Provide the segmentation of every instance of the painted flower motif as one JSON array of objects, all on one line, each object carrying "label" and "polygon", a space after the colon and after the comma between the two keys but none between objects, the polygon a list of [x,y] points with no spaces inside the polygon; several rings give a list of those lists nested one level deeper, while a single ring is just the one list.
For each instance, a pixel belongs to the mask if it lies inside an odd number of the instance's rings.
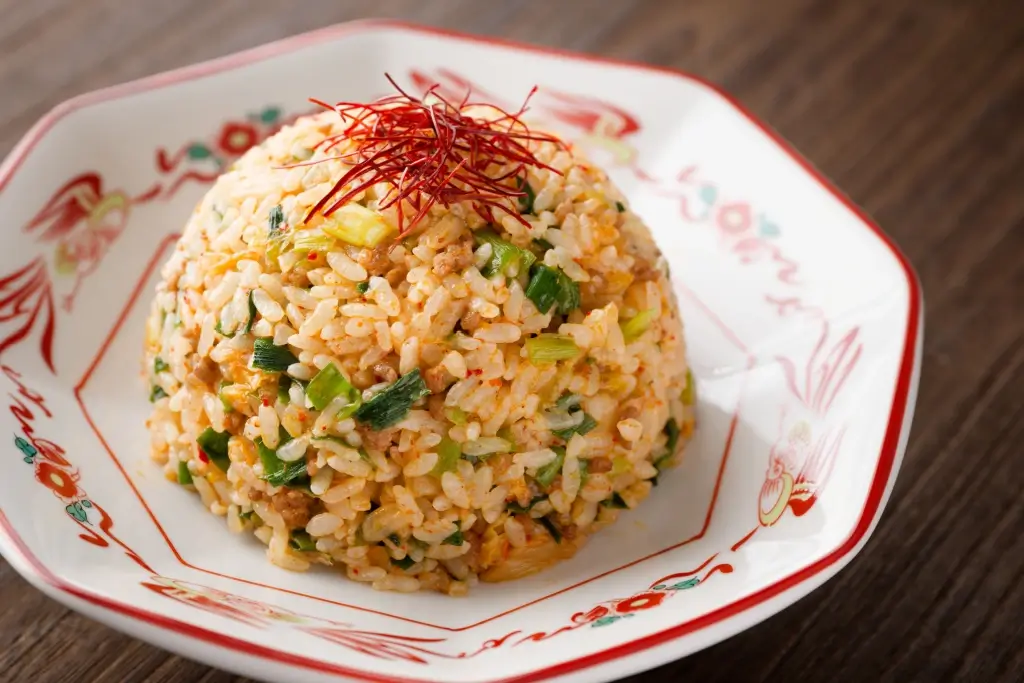
[{"label": "painted flower motif", "polygon": [[258,142],[259,138],[257,130],[252,125],[236,122],[230,122],[224,125],[217,145],[227,154],[233,156],[241,155]]},{"label": "painted flower motif", "polygon": [[624,614],[654,608],[661,604],[669,593],[663,592],[649,592],[639,594],[619,602],[615,606],[615,611],[620,614]]}]

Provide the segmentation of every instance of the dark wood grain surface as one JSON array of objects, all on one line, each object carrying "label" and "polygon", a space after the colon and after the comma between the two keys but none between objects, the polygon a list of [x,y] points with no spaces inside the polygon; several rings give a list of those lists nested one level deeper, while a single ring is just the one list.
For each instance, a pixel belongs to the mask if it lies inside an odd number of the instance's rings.
[{"label": "dark wood grain surface", "polygon": [[[29,126],[55,104],[76,94],[358,16],[385,16],[689,70],[722,84],[802,151],[892,235],[918,269],[925,291],[926,323],[923,377],[909,448],[891,501],[871,542],[845,571],[801,602],[734,639],[635,679],[647,681],[862,681],[1007,683],[1024,681],[1024,4],[1019,0],[781,0],[475,1],[279,2],[236,0],[120,1],[116,0],[0,0],[0,154],[6,154]],[[133,640],[70,612],[37,592],[0,559],[0,680],[46,683],[101,681],[217,683],[240,679]]]}]

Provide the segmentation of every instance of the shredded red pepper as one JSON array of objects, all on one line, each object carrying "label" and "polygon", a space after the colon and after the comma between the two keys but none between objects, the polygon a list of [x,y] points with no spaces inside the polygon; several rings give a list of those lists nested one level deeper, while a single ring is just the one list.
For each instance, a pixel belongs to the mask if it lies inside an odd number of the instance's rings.
[{"label": "shredded red pepper", "polygon": [[[338,113],[348,125],[341,134],[325,139],[320,146],[327,151],[349,139],[355,143],[356,150],[335,158],[354,160],[354,164],[307,214],[306,221],[319,212],[326,217],[367,189],[382,182],[390,187],[385,196],[378,199],[377,209],[383,210],[395,205],[398,216],[399,237],[408,234],[436,203],[446,206],[468,200],[481,217],[493,224],[495,210],[509,214],[525,225],[513,199],[524,197],[528,166],[562,173],[538,160],[527,144],[531,142],[551,142],[566,150],[565,144],[555,136],[532,132],[521,118],[537,88],[533,88],[518,111],[509,113],[490,103],[470,102],[470,92],[459,102],[448,101],[439,94],[437,84],[427,89],[421,99],[407,94],[389,75],[385,76],[398,93],[369,103],[339,102],[333,105],[312,98],[311,102]],[[467,115],[467,107],[485,105],[499,112],[494,120]],[[414,213],[410,220],[405,214],[410,207]]]},{"label": "shredded red pepper", "polygon": [[198,448],[198,457],[201,462],[205,463],[209,463],[209,459],[205,452],[200,448]]}]

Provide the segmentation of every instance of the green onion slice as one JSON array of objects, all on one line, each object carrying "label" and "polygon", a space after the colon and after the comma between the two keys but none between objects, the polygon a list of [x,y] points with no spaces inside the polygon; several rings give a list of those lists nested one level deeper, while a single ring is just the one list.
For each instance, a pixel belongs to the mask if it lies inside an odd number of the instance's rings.
[{"label": "green onion slice", "polygon": [[226,473],[230,465],[230,460],[228,456],[228,445],[231,435],[227,432],[216,432],[212,427],[208,427],[197,437],[197,443],[199,447],[216,466]]},{"label": "green onion slice", "polygon": [[532,252],[518,247],[508,241],[502,239],[493,231],[489,229],[483,229],[474,232],[474,238],[478,245],[486,243],[492,246],[492,256],[481,272],[484,277],[490,277],[496,274],[508,275],[509,268],[514,264],[518,264],[518,272],[525,272],[535,263],[536,257]]},{"label": "green onion slice", "polygon": [[249,316],[246,324],[242,331],[246,334],[250,334],[253,326],[256,321],[257,311],[254,301],[253,291],[250,291],[248,298],[248,310]]},{"label": "green onion slice", "polygon": [[460,445],[448,437],[444,436],[436,449],[438,457],[437,463],[431,472],[434,476],[439,477],[445,472],[456,470],[458,462],[462,455]]},{"label": "green onion slice", "polygon": [[356,419],[368,425],[376,432],[392,426],[404,419],[413,404],[421,398],[430,394],[418,367],[379,392],[361,405],[354,413]]},{"label": "green onion slice", "polygon": [[559,269],[542,264],[538,264],[533,270],[533,273],[525,291],[526,297],[530,299],[541,313],[546,313],[550,311],[553,305],[557,305],[558,312],[564,315],[581,306],[579,286]]},{"label": "green onion slice", "polygon": [[629,343],[637,339],[650,328],[657,315],[655,309],[646,309],[627,321],[620,325],[625,342]]},{"label": "green onion slice", "polygon": [[320,370],[310,382],[306,388],[306,397],[316,410],[323,410],[337,397],[342,396],[348,399],[346,408],[361,399],[359,392],[337,368],[334,364],[330,363]]},{"label": "green onion slice", "polygon": [[186,461],[179,461],[177,471],[177,480],[180,485],[185,486],[193,484],[193,480]]},{"label": "green onion slice", "polygon": [[566,453],[564,448],[556,447],[552,449],[556,452],[556,458],[546,465],[538,469],[534,479],[542,486],[547,487],[551,485],[557,476],[561,473],[565,458]]},{"label": "green onion slice", "polygon": [[287,346],[277,346],[273,343],[273,339],[268,337],[256,338],[252,358],[252,367],[258,369],[270,372],[285,372],[290,365],[298,362],[297,357],[291,352]]},{"label": "green onion slice", "polygon": [[570,336],[550,333],[543,333],[535,337],[526,340],[525,344],[530,361],[535,364],[554,362],[576,358],[580,352],[579,348]]}]

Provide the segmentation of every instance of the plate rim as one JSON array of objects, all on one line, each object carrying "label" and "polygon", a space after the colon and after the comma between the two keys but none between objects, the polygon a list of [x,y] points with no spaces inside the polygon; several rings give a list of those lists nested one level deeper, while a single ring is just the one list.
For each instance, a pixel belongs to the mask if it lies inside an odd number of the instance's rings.
[{"label": "plate rim", "polygon": [[[888,248],[907,280],[908,309],[904,342],[889,415],[872,482],[858,518],[847,538],[822,558],[749,595],[693,619],[609,648],[511,677],[479,679],[481,683],[529,683],[572,674],[601,664],[626,658],[708,628],[745,613],[756,616],[752,610],[795,589],[828,580],[858,553],[870,536],[883,511],[909,437],[919,376],[923,328],[923,298],[917,273],[894,241],[860,208],[774,130],[726,90],[699,76],[674,68],[588,54],[392,19],[367,18],[344,22],[287,37],[238,52],[73,96],[54,107],[26,132],[0,166],[0,191],[4,190],[31,151],[56,124],[74,112],[96,104],[219,73],[266,60],[312,45],[360,32],[393,29],[580,61],[657,73],[697,84],[717,96],[775,143],[778,151],[797,163],[806,174],[854,215],[858,222]],[[0,545],[15,571],[58,602],[63,595],[88,602],[118,618],[140,621],[242,655],[254,655],[277,664],[378,683],[424,683],[427,679],[376,673],[263,646],[135,606],[65,581],[35,557],[0,508]],[[755,619],[760,620],[780,611],[776,609]],[[124,631],[123,624],[107,623]]]}]

